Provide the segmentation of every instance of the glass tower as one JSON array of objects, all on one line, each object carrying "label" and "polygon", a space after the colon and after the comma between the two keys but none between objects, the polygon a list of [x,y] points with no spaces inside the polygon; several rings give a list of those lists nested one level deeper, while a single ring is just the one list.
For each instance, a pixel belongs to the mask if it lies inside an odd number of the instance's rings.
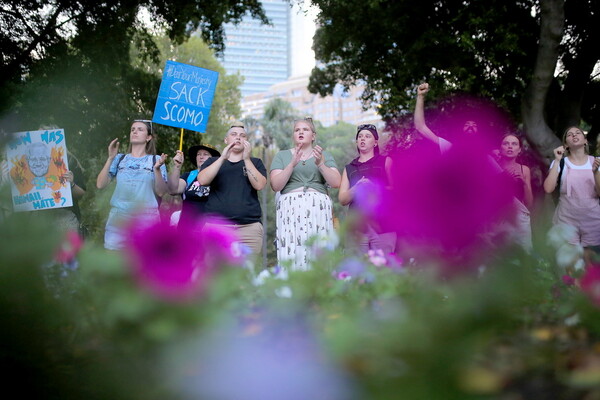
[{"label": "glass tower", "polygon": [[272,25],[261,25],[260,21],[247,16],[236,26],[232,24],[225,24],[226,40],[226,47],[221,61],[228,74],[234,74],[238,71],[244,78],[244,82],[241,87],[242,96],[263,92],[267,91],[271,85],[286,80],[290,75],[290,4],[284,0],[262,0],[262,5]]}]

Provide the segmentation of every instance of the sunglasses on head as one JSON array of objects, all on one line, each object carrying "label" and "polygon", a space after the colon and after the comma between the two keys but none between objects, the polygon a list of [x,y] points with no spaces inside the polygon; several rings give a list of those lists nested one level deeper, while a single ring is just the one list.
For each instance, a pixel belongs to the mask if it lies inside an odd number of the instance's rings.
[{"label": "sunglasses on head", "polygon": [[150,125],[150,129],[152,132],[153,128],[152,122],[151,120],[141,119],[137,119],[132,122],[140,122],[145,123]]},{"label": "sunglasses on head", "polygon": [[363,124],[358,126],[357,131],[365,130],[376,130],[376,129],[375,125],[371,124]]}]

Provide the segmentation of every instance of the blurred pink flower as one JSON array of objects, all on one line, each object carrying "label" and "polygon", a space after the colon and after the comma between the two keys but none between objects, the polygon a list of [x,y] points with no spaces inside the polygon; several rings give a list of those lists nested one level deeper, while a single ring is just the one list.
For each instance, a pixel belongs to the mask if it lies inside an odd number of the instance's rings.
[{"label": "blurred pink flower", "polygon": [[208,229],[207,236],[200,233],[198,225],[182,224],[178,227],[170,225],[168,219],[160,219],[153,222],[141,221],[134,219],[128,228],[128,245],[125,250],[139,283],[154,294],[169,300],[186,300],[201,292],[208,282],[209,276],[222,261],[230,257],[232,234],[225,228]]},{"label": "blurred pink flower", "polygon": [[567,286],[571,286],[575,284],[575,279],[569,275],[563,275],[562,278],[562,282]]},{"label": "blurred pink flower", "polygon": [[384,265],[388,264],[387,263],[386,255],[384,254],[383,250],[379,249],[374,250],[370,249],[367,254],[368,254],[369,260],[372,264],[378,267]]},{"label": "blurred pink flower", "polygon": [[349,280],[353,277],[346,271],[340,271],[342,272],[338,272],[336,278],[338,280]]},{"label": "blurred pink flower", "polygon": [[214,264],[218,264],[222,263],[236,265],[242,265],[245,259],[251,252],[250,248],[240,242],[237,233],[233,230],[223,225],[228,222],[218,218],[212,217],[206,219],[202,233],[203,240],[207,243],[213,243],[219,245],[210,248],[211,252],[207,252],[208,261]]},{"label": "blurred pink flower", "polygon": [[476,140],[470,138],[454,144],[448,151],[442,154],[432,154],[430,147],[416,146],[397,155],[393,160],[391,193],[383,198],[374,218],[384,231],[397,231],[399,242],[408,248],[409,253],[423,259],[434,259],[444,265],[446,273],[477,267],[485,253],[498,238],[493,236],[495,224],[511,219],[511,207],[514,195],[497,165],[486,152],[486,147]]},{"label": "blurred pink flower", "polygon": [[56,261],[60,263],[68,263],[72,261],[75,257],[81,248],[83,244],[83,240],[80,236],[77,231],[68,231],[55,257]]},{"label": "blurred pink flower", "polygon": [[587,267],[585,272],[580,281],[581,290],[585,293],[596,306],[600,306],[600,264],[592,264]]}]

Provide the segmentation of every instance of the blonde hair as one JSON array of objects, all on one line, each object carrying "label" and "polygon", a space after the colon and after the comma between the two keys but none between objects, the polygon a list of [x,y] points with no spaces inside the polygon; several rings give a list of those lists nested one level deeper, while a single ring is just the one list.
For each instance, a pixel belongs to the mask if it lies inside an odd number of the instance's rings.
[{"label": "blonde hair", "polygon": [[308,116],[305,117],[301,119],[294,120],[294,128],[295,128],[297,123],[299,122],[303,122],[307,124],[309,126],[313,133],[317,134],[315,127],[312,117]]},{"label": "blonde hair", "polygon": [[569,130],[573,129],[574,128],[580,131],[583,135],[586,140],[586,142],[584,146],[584,150],[586,154],[590,154],[589,148],[589,144],[587,141],[587,135],[580,127],[573,125],[568,127],[567,127],[564,132],[562,138],[562,143],[565,148],[565,151],[570,154],[570,150],[569,149],[566,145],[566,141]]}]

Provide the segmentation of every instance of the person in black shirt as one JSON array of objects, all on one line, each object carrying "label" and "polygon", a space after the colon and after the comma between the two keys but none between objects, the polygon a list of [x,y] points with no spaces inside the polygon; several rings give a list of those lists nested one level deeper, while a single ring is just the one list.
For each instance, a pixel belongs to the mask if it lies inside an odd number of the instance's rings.
[{"label": "person in black shirt", "polygon": [[197,178],[200,185],[206,186],[210,185],[211,189],[205,208],[206,213],[220,216],[230,221],[229,225],[237,230],[241,242],[249,247],[255,257],[261,252],[264,233],[261,221],[262,213],[257,192],[265,187],[267,181],[266,176],[266,169],[262,161],[258,158],[251,157],[251,144],[246,140],[247,136],[244,126],[239,122],[230,127],[224,141],[226,145],[220,157],[211,157],[203,164]]}]

